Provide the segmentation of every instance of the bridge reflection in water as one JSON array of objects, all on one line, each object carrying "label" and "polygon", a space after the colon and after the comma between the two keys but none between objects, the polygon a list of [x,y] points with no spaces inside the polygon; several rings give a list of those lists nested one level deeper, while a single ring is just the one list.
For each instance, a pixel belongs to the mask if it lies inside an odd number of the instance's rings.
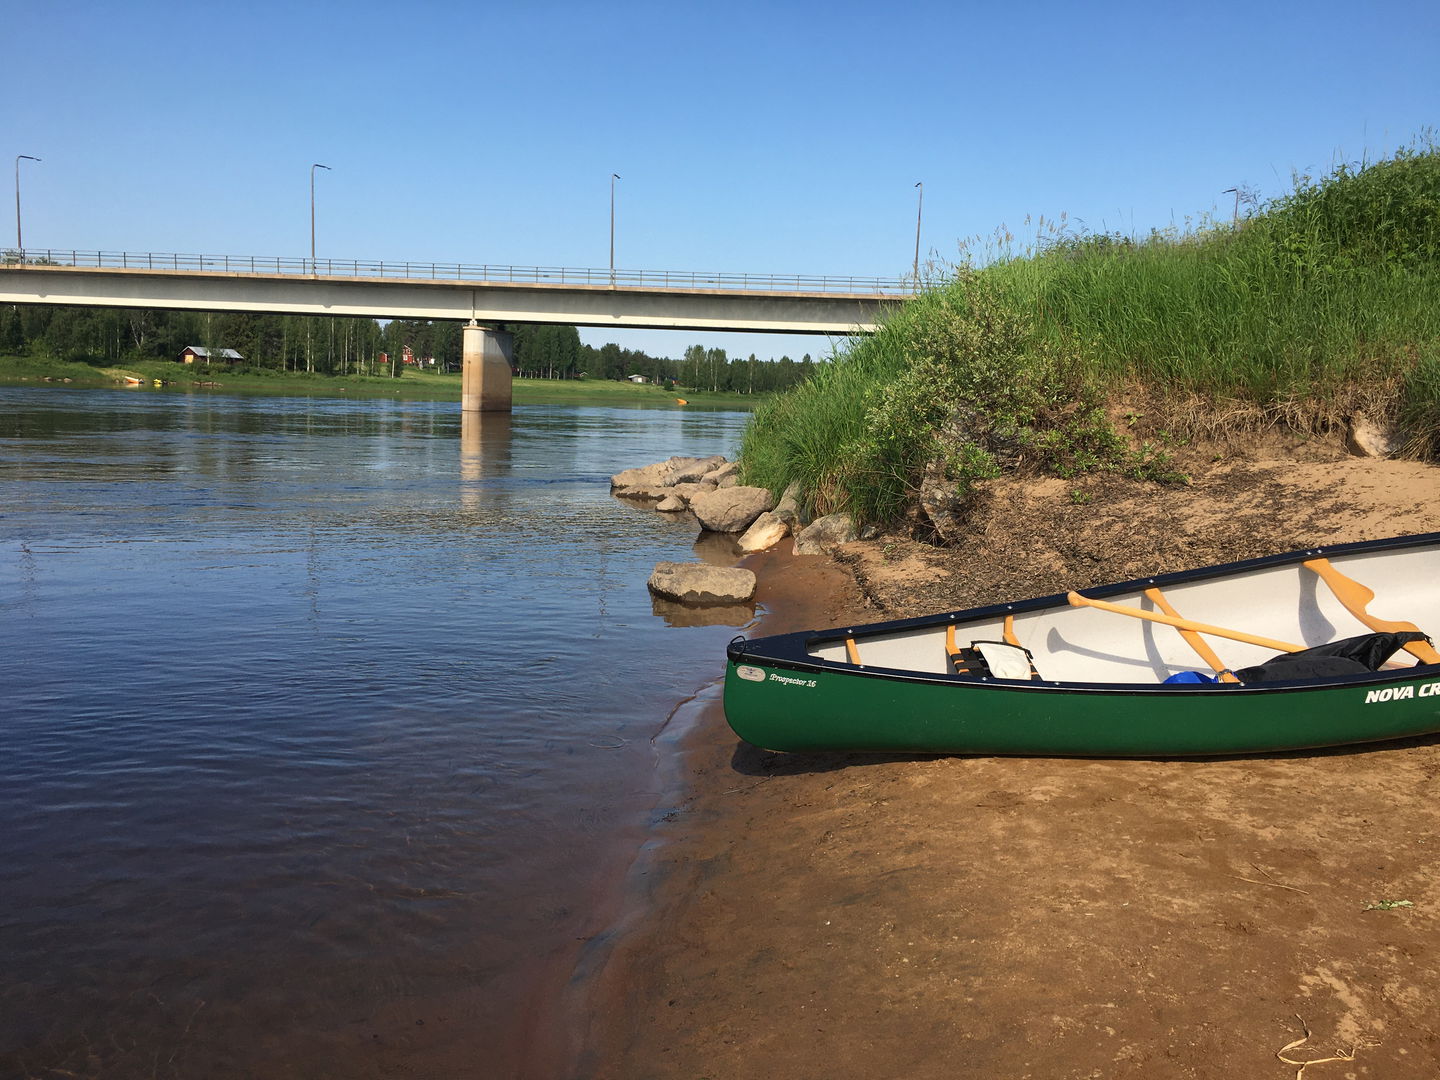
[{"label": "bridge reflection in water", "polygon": [[512,456],[513,418],[509,412],[462,412],[460,448],[460,505],[467,511],[477,511],[485,501],[486,480],[509,473]]}]

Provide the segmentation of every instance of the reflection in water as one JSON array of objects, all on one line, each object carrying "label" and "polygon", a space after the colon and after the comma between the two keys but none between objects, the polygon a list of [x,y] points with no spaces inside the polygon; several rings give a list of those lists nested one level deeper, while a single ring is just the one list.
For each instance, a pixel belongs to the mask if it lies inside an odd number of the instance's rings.
[{"label": "reflection in water", "polygon": [[653,614],[664,619],[667,625],[678,627],[723,626],[744,627],[749,625],[755,620],[755,604],[747,604],[697,606],[682,604],[652,595],[651,600]]},{"label": "reflection in water", "polygon": [[460,502],[468,511],[477,509],[487,493],[486,478],[502,476],[509,471],[512,454],[513,416],[509,413],[488,413],[462,412],[459,456]]},{"label": "reflection in water", "polygon": [[692,551],[701,561],[713,566],[733,567],[744,555],[738,544],[738,537],[733,534],[707,532],[701,533],[692,546]]},{"label": "reflection in water", "polygon": [[607,495],[610,473],[677,454],[733,453],[744,415],[532,406],[467,425],[456,404],[0,388],[0,652],[7,664],[0,786],[0,1075],[316,1078],[398,1074],[509,1076],[517,1065],[519,1032],[536,1029],[550,969],[593,932],[616,845],[633,844],[655,796],[650,738],[675,703],[720,671],[729,627],[672,630],[653,614],[645,582],[655,562],[686,557],[694,526],[632,511]]}]

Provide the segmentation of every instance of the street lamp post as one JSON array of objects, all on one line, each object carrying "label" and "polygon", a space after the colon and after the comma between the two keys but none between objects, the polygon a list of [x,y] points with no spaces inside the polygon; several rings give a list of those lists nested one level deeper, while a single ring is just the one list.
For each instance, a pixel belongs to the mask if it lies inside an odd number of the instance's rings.
[{"label": "street lamp post", "polygon": [[1240,197],[1240,190],[1237,188],[1225,189],[1223,193],[1233,193],[1235,197],[1234,211],[1232,217],[1232,228],[1238,228],[1238,205]]},{"label": "street lamp post", "polygon": [[312,162],[310,174],[310,207],[311,229],[311,253],[312,273],[316,272],[315,216],[315,172],[316,168],[330,170],[330,166]]},{"label": "street lamp post", "polygon": [[921,231],[921,217],[923,209],[923,182],[916,182],[915,188],[919,189],[919,194],[917,206],[917,220],[915,250],[913,269],[914,281],[914,291],[919,292],[919,283],[918,268]]},{"label": "street lamp post", "polygon": [[39,163],[42,159],[29,155],[17,155],[15,162],[15,179],[17,255],[23,252],[23,240],[21,220],[20,160],[29,160]]},{"label": "street lamp post", "polygon": [[610,187],[610,255],[609,259],[610,281],[612,289],[615,285],[615,261],[614,257],[615,241],[615,181],[622,178],[617,174],[612,173]]}]

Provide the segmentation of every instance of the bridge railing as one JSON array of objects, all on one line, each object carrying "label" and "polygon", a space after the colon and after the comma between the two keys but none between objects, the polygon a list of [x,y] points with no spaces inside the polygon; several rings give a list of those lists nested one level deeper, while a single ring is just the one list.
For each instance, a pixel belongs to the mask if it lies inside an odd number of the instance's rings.
[{"label": "bridge railing", "polygon": [[399,260],[315,259],[286,257],[90,251],[50,249],[9,250],[0,253],[0,266],[53,266],[172,271],[390,279],[418,281],[459,281],[492,284],[541,284],[647,288],[709,289],[732,291],[763,291],[873,295],[900,295],[914,291],[912,279],[847,276],[782,275],[718,272],[660,271],[415,262]]}]

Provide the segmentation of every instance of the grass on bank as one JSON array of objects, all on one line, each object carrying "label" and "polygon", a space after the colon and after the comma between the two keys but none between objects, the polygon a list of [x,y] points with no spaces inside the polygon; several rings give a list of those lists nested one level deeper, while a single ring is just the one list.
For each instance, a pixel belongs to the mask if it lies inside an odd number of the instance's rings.
[{"label": "grass on bank", "polygon": [[893,521],[913,507],[924,483],[940,474],[962,500],[978,481],[1007,469],[1025,468],[1067,475],[1100,468],[1174,480],[1160,447],[1130,446],[1105,419],[1104,406],[1137,399],[1172,432],[1216,435],[1223,426],[1280,424],[1309,433],[1327,432],[1359,411],[1404,430],[1413,457],[1440,457],[1440,152],[1427,140],[1373,165],[1340,167],[1320,180],[1298,177],[1294,189],[1233,227],[1227,222],[1139,238],[1052,231],[1033,252],[959,271],[953,280],[904,305],[873,337],[853,340],[812,382],[759,408],[742,449],[748,479],[777,490],[798,481],[816,514],[846,509],[866,521]]},{"label": "grass on bank", "polygon": [[[41,356],[0,356],[0,382],[67,382],[81,386],[109,386],[122,382],[126,376],[140,378],[151,388],[157,378],[171,388],[311,395],[351,396],[381,394],[408,398],[459,399],[461,395],[461,374],[408,370],[400,377],[349,375],[342,376],[248,368],[237,370],[217,365],[198,367],[160,360],[143,360],[124,365],[99,366]],[[683,389],[671,391],[655,384],[634,384],[627,381],[518,379],[513,380],[514,404],[608,405],[626,407],[678,407],[678,398],[697,408],[753,409],[758,395]]]},{"label": "grass on bank", "polygon": [[225,389],[303,394],[339,393],[360,390],[372,392],[392,392],[403,389],[421,394],[445,393],[447,388],[419,379],[395,379],[382,376],[338,376],[213,365],[184,365],[173,361],[145,359],[114,365],[101,365],[40,355],[0,355],[0,382],[68,382],[83,386],[107,386],[122,382],[128,376],[142,379],[148,387],[158,380],[173,388]]}]

